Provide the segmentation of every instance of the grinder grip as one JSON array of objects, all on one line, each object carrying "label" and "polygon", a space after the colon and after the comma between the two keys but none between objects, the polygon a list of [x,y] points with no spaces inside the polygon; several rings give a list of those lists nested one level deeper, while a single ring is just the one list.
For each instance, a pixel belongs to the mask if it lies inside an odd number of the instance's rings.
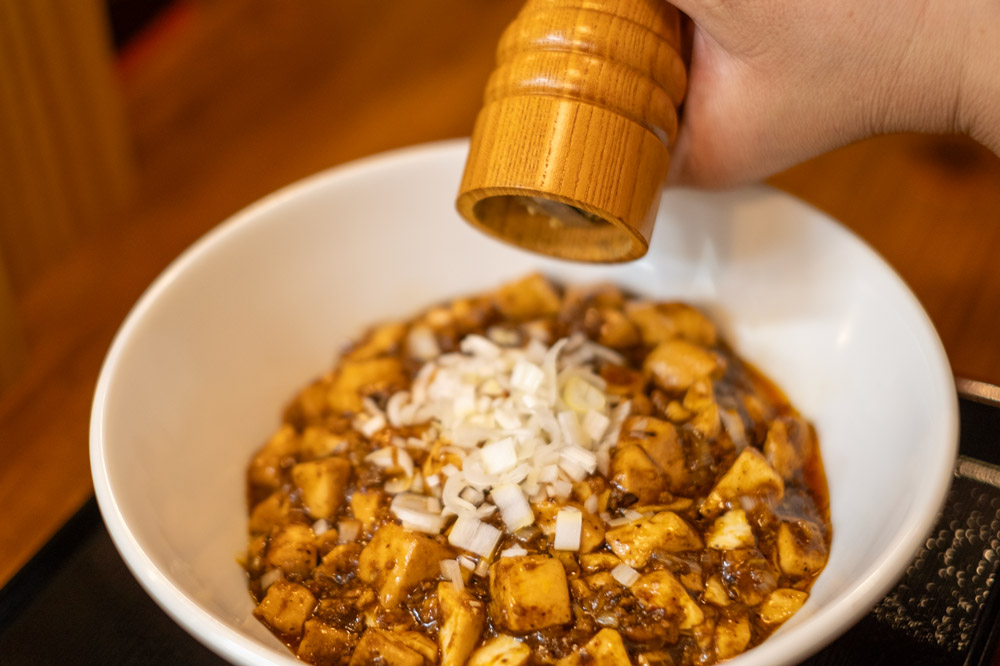
[{"label": "grinder grip", "polygon": [[468,221],[489,234],[529,250],[568,259],[597,262],[625,261],[641,257],[647,250],[678,124],[677,110],[686,90],[686,72],[681,56],[680,14],[663,0],[529,0],[501,38],[497,52],[497,64],[487,84],[483,106],[477,118],[457,202],[458,210]]}]

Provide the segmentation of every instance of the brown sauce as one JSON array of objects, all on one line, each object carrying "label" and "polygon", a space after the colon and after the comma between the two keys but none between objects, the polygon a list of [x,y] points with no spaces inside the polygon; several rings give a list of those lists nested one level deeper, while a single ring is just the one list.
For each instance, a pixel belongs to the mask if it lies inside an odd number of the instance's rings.
[{"label": "brown sauce", "polygon": [[[802,604],[825,563],[832,536],[826,480],[816,433],[775,384],[724,345],[708,318],[685,304],[640,302],[611,287],[562,289],[535,275],[494,291],[431,308],[411,320],[375,327],[344,353],[335,368],[300,393],[285,411],[285,425],[256,453],[248,468],[249,544],[246,567],[259,618],[302,659],[318,665],[382,663],[391,666],[525,664],[687,665],[716,663],[761,643]],[[611,406],[628,401],[630,412],[607,451],[604,468],[573,482],[567,495],[532,502],[533,524],[512,533],[498,510],[481,520],[501,533],[489,555],[470,552],[452,542],[450,517],[438,533],[404,528],[392,504],[401,475],[415,485],[401,492],[432,497],[442,481],[465,463],[433,423],[357,425],[365,412],[382,414],[397,392],[411,389],[424,363],[428,330],[437,354],[455,352],[470,333],[494,338],[499,346],[522,347],[534,336],[547,345],[567,336],[582,335],[621,356],[596,359],[590,366]],[[583,512],[583,525],[576,550],[555,550],[554,532],[566,507]],[[441,560],[461,562],[462,590],[440,567]],[[372,455],[397,447],[407,454],[376,465]],[[478,497],[480,509],[492,500],[491,490]]]}]

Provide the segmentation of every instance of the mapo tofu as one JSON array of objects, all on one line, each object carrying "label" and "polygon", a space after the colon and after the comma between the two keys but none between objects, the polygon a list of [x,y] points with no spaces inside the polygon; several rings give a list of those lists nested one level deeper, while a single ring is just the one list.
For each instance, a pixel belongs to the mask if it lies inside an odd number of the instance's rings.
[{"label": "mapo tofu", "polygon": [[756,646],[800,608],[826,562],[831,537],[825,481],[815,431],[774,385],[729,349],[705,314],[681,302],[650,302],[609,286],[563,288],[536,274],[494,290],[432,307],[411,319],[377,326],[344,351],[332,370],[302,390],[286,409],[282,426],[257,452],[248,466],[249,538],[246,568],[258,618],[302,660],[319,666],[379,664],[390,666],[495,666],[605,664],[616,666],[712,664]]}]

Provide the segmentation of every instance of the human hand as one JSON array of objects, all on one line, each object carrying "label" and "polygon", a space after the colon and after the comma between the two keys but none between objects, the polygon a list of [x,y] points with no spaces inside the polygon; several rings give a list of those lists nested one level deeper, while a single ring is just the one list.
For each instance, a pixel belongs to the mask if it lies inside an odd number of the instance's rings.
[{"label": "human hand", "polygon": [[865,137],[895,131],[966,132],[1000,153],[1000,67],[995,46],[1000,29],[1000,4],[992,0],[897,0],[886,2],[860,0],[670,0],[695,22],[688,90],[681,129],[673,153],[669,182],[706,187],[727,187],[758,180],[811,157]]}]

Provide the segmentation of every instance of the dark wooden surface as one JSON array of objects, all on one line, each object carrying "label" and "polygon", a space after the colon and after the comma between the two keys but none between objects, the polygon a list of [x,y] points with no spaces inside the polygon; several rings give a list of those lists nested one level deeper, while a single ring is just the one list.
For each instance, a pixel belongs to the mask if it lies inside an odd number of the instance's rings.
[{"label": "dark wooden surface", "polygon": [[[181,0],[121,56],[118,71],[138,168],[138,193],[129,208],[19,295],[16,306],[28,346],[27,368],[0,399],[0,584],[14,574],[91,493],[87,451],[89,408],[100,363],[118,325],[142,290],[180,251],[228,215],[277,188],[329,166],[391,148],[469,134],[500,33],[519,8],[519,0],[359,0],[276,2],[269,0]],[[837,217],[880,251],[917,293],[939,330],[957,374],[1000,384],[1000,269],[1000,160],[980,147],[957,137],[895,136],[866,141],[819,158],[775,177],[771,182]]]}]

